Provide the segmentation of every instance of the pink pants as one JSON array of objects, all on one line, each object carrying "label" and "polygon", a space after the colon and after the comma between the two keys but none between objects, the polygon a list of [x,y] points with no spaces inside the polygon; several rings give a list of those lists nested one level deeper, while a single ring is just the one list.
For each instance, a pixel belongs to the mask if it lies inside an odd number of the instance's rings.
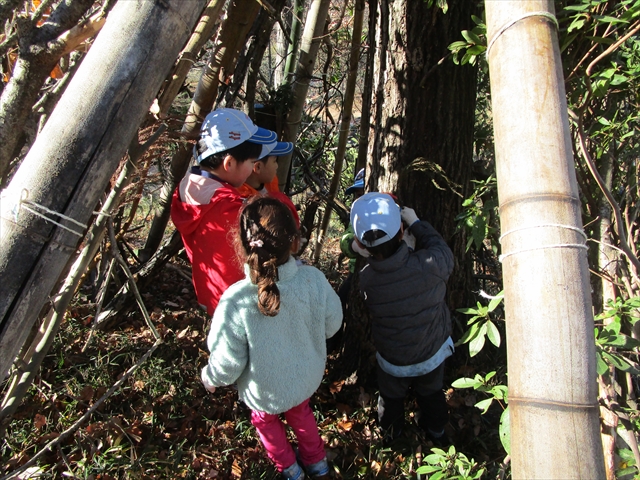
[{"label": "pink pants", "polygon": [[[299,456],[304,465],[310,465],[321,461],[325,456],[324,443],[319,434],[318,428],[312,411],[309,405],[309,398],[297,406],[283,413],[287,423],[293,429],[298,440]],[[251,411],[251,422],[255,427],[270,459],[274,462],[278,470],[282,471],[296,462],[296,456],[287,438],[284,424],[277,415],[256,411]]]}]

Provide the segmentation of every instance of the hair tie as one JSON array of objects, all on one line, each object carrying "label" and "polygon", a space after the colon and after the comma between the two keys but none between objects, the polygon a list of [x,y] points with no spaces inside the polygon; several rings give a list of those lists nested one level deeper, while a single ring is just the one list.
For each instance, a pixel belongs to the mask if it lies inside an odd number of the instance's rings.
[{"label": "hair tie", "polygon": [[255,248],[259,248],[263,247],[264,244],[262,240],[258,239],[253,239],[249,241],[249,246]]}]

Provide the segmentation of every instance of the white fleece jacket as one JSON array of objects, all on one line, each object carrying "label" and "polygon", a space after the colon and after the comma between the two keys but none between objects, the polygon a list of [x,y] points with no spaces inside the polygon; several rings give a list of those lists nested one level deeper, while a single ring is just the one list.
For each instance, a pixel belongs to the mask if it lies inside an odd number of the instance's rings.
[{"label": "white fleece jacket", "polygon": [[203,369],[202,377],[215,386],[228,385],[237,382],[240,397],[251,409],[272,414],[285,412],[310,397],[320,385],[324,372],[326,357],[326,340],[337,332],[342,322],[342,310],[340,300],[321,271],[311,266],[298,266],[292,256],[288,262],[278,268],[279,278],[277,282],[281,300],[279,314],[271,318],[260,313],[257,302],[257,286],[251,283],[248,277],[232,285],[222,296],[213,316],[211,328],[207,342],[210,353],[208,365]]}]

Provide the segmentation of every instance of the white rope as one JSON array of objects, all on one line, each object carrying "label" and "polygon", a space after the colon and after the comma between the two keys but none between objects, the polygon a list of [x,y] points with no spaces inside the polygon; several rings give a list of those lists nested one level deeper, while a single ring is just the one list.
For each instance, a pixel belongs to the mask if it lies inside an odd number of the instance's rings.
[{"label": "white rope", "polygon": [[532,12],[528,12],[524,14],[519,17],[512,20],[501,27],[491,39],[488,44],[486,52],[486,57],[488,62],[490,50],[495,42],[498,38],[503,33],[508,29],[520,21],[527,18],[532,17],[541,17],[550,20],[556,27],[556,29],[559,29],[559,24],[557,18],[552,14],[548,12],[544,11],[536,11]]},{"label": "white rope", "polygon": [[[581,228],[570,225],[556,224],[540,224],[538,225],[534,225],[515,228],[506,232],[500,236],[499,240],[500,244],[506,236],[516,232],[538,228],[544,228],[548,227],[559,228],[570,230],[582,236],[585,242],[589,239]],[[587,250],[588,248],[585,244],[569,243],[563,244],[554,244],[538,246],[506,253],[499,256],[499,261],[501,262],[509,256],[531,251],[552,248],[577,248]]]},{"label": "white rope", "polygon": [[583,244],[553,244],[549,245],[546,245],[524,249],[506,253],[499,256],[499,261],[502,263],[504,259],[510,256],[527,252],[539,250],[543,249],[560,248],[576,248],[581,249],[588,250],[587,246]]},{"label": "white rope", "polygon": [[[61,213],[57,212],[35,202],[28,200],[29,192],[26,188],[21,191],[20,199],[13,207],[11,211],[13,215],[15,223],[18,223],[19,214],[21,209],[27,210],[34,215],[67,231],[81,238],[85,235],[80,231],[78,231],[63,225],[46,214],[57,216],[74,224],[82,228],[82,230],[86,229],[85,225],[78,221]],[[40,210],[46,213],[38,212]]]},{"label": "white rope", "polygon": [[530,229],[547,227],[551,227],[567,229],[575,232],[579,234],[584,238],[585,242],[589,239],[581,228],[570,225],[557,224],[553,224],[543,224],[527,226],[519,227],[506,232],[500,236],[499,240],[500,244],[506,236],[516,232]]}]

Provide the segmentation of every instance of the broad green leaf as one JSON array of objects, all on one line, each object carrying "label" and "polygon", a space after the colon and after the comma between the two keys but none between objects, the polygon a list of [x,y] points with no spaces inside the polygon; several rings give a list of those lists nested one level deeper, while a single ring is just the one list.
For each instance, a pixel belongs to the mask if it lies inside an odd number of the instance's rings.
[{"label": "broad green leaf", "polygon": [[430,477],[430,480],[439,480],[445,478],[444,473],[442,472],[438,472],[436,473]]},{"label": "broad green leaf", "polygon": [[454,381],[451,385],[455,388],[474,388],[474,389],[482,383],[476,380],[467,377],[463,377]]},{"label": "broad green leaf", "polygon": [[605,15],[602,16],[598,15],[594,15],[593,18],[602,23],[629,23],[628,21],[623,19]]},{"label": "broad green leaf", "polygon": [[471,44],[476,45],[480,45],[483,43],[481,39],[474,33],[472,31],[464,30],[461,33],[464,38]]},{"label": "broad green leaf", "polygon": [[509,409],[508,407],[502,412],[500,420],[499,432],[500,440],[507,454],[510,454],[510,422]]},{"label": "broad green leaf", "polygon": [[487,373],[484,378],[485,382],[487,382],[496,375],[497,372],[496,371],[492,371],[488,373]]},{"label": "broad green leaf", "polygon": [[495,310],[499,304],[503,301],[504,297],[504,291],[500,291],[493,299],[492,298],[487,308],[489,313]]},{"label": "broad green leaf", "polygon": [[631,361],[620,355],[615,354],[611,354],[603,351],[602,356],[612,365],[619,370],[635,374],[640,374],[640,370]]},{"label": "broad green leaf", "polygon": [[470,356],[473,357],[481,351],[484,346],[485,342],[485,337],[487,330],[486,322],[485,324],[483,324],[478,333],[469,343],[469,348]]},{"label": "broad green leaf", "polygon": [[609,369],[607,364],[602,357],[602,355],[600,352],[596,352],[597,370],[598,375],[603,375],[608,372]]},{"label": "broad green leaf", "polygon": [[475,339],[478,334],[480,330],[480,325],[481,324],[477,323],[473,325],[465,332],[465,333],[455,344],[455,346],[459,346],[472,340]]},{"label": "broad green leaf", "polygon": [[424,465],[415,470],[417,474],[426,474],[434,472],[440,470],[440,467],[438,467],[430,465]]},{"label": "broad green leaf", "polygon": [[491,343],[497,347],[499,347],[501,342],[501,339],[500,334],[497,328],[494,324],[493,322],[489,321],[486,322],[487,328],[487,336],[491,342]]},{"label": "broad green leaf", "polygon": [[479,409],[482,410],[482,414],[485,414],[492,403],[493,402],[493,398],[490,398],[477,402],[474,406]]}]

